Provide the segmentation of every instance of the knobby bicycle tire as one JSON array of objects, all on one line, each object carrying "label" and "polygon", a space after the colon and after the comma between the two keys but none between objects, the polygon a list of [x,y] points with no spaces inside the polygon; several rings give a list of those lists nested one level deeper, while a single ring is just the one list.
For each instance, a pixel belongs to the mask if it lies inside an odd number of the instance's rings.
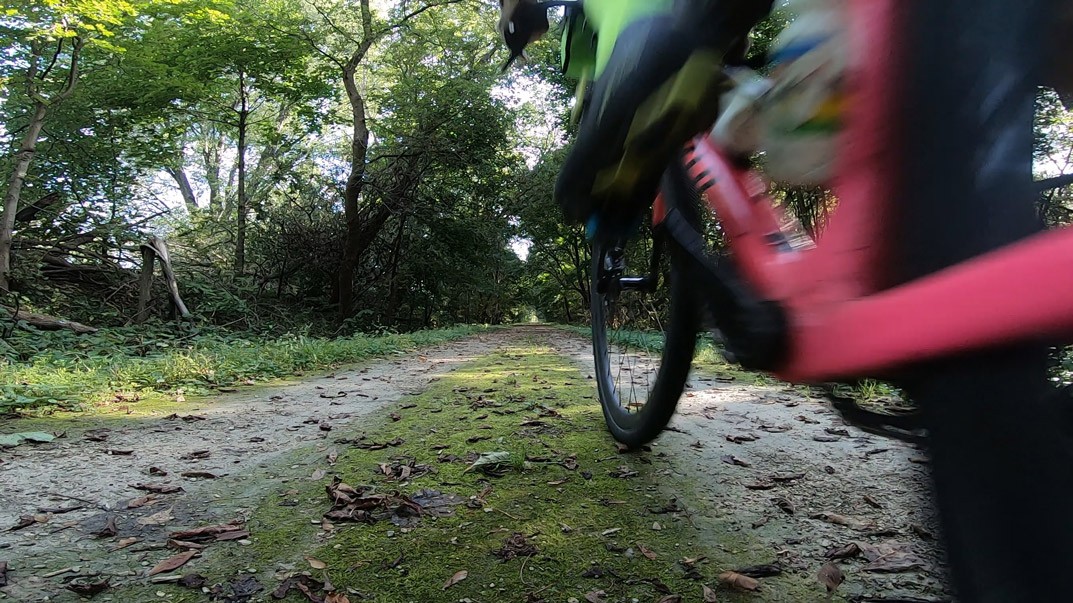
[{"label": "knobby bicycle tire", "polygon": [[[606,243],[596,242],[593,247],[591,301],[593,344],[597,383],[601,405],[606,425],[614,438],[631,449],[639,448],[657,438],[672,418],[687,381],[695,348],[700,319],[698,298],[690,286],[683,251],[672,241],[668,241],[671,267],[669,279],[670,293],[670,307],[658,372],[643,406],[634,413],[623,404],[610,373],[610,351],[604,313],[606,307],[603,296],[596,287]],[[665,177],[664,195],[674,195],[679,188],[674,181],[676,171],[670,169]]]},{"label": "knobby bicycle tire", "polygon": [[[909,36],[901,47],[908,49],[902,110],[906,126],[898,206],[903,278],[917,278],[1032,234],[1041,227],[1033,205],[1037,190],[1031,181],[1033,101],[1045,53],[1046,20],[1057,4],[1048,0],[949,0],[907,3]],[[954,586],[961,601],[1006,603],[1066,600],[1073,562],[1067,543],[1073,540],[1073,517],[1068,508],[1073,488],[1073,462],[1063,413],[1046,381],[1047,348],[1041,343],[983,352],[929,364],[910,374],[903,384],[924,413],[936,498]]]}]

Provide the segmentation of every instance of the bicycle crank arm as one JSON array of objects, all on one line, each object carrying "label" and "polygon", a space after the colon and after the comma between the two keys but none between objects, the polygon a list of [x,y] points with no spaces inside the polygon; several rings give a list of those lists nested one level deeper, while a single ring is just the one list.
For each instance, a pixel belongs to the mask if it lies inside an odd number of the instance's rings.
[{"label": "bicycle crank arm", "polygon": [[726,261],[711,256],[706,252],[703,238],[689,223],[677,208],[672,208],[667,213],[663,223],[669,235],[690,257],[696,266],[695,276],[699,278],[704,302],[710,307],[714,321],[726,339],[728,352],[744,367],[756,370],[774,370],[786,358],[788,329],[785,313],[777,302],[760,299],[743,280],[738,277]]}]

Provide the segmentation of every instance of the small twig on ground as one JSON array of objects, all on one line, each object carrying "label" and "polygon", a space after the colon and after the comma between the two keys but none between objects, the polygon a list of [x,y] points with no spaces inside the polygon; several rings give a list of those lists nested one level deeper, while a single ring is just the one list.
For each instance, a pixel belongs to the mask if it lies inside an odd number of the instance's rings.
[{"label": "small twig on ground", "polygon": [[515,516],[510,514],[505,511],[501,510],[503,509],[496,508],[496,511],[500,512],[508,517],[517,521],[521,521],[521,518]]},{"label": "small twig on ground", "polygon": [[100,503],[90,500],[74,496],[53,492],[48,492],[47,495],[65,499],[73,500],[85,503],[94,506],[103,510],[107,510],[107,508]]},{"label": "small twig on ground", "polygon": [[524,559],[521,565],[519,572],[519,580],[527,586],[531,586],[527,583],[526,583],[523,577],[523,573],[526,565],[528,561],[534,554],[530,554]]}]

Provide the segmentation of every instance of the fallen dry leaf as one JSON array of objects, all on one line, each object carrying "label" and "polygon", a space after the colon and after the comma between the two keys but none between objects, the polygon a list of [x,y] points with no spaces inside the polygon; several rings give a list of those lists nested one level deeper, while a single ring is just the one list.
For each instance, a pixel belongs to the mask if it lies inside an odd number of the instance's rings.
[{"label": "fallen dry leaf", "polygon": [[794,514],[796,509],[793,503],[787,499],[783,497],[777,497],[771,499],[774,504],[780,509],[786,513],[790,515]]},{"label": "fallen dry leaf", "polygon": [[229,584],[232,595],[224,600],[237,603],[243,601],[249,601],[252,596],[263,590],[263,586],[259,582],[254,576],[244,575],[239,575],[232,579]]},{"label": "fallen dry leaf", "polygon": [[174,519],[171,508],[150,515],[141,517],[137,519],[137,523],[143,526],[162,525]]},{"label": "fallen dry leaf", "polygon": [[731,571],[725,571],[718,576],[720,582],[737,588],[749,591],[755,591],[759,589],[760,584],[756,579]]},{"label": "fallen dry leaf", "polygon": [[744,567],[733,570],[734,572],[754,578],[770,577],[774,576],[781,575],[783,569],[776,563],[768,564],[756,565]]},{"label": "fallen dry leaf", "polygon": [[882,504],[875,499],[871,496],[865,493],[863,496],[864,501],[871,506],[877,509],[881,509],[883,508]]},{"label": "fallen dry leaf", "polygon": [[461,581],[466,579],[468,575],[468,571],[464,570],[460,570],[453,574],[446,582],[443,586],[441,590],[445,590]]},{"label": "fallen dry leaf", "polygon": [[181,487],[168,484],[143,483],[128,485],[132,488],[159,494],[167,494],[182,491]]},{"label": "fallen dry leaf", "polygon": [[235,531],[218,534],[215,539],[218,541],[225,541],[236,540],[250,537],[250,532],[243,530],[238,530],[240,531]]},{"label": "fallen dry leaf", "polygon": [[625,465],[621,465],[616,470],[608,472],[611,477],[623,479],[634,477],[638,476],[638,472]]},{"label": "fallen dry leaf", "polygon": [[120,456],[128,456],[133,455],[134,451],[133,449],[108,449],[104,452],[109,455]]},{"label": "fallen dry leaf", "polygon": [[192,542],[173,539],[167,539],[167,547],[182,550],[204,550],[209,545]]},{"label": "fallen dry leaf", "polygon": [[637,543],[638,549],[644,556],[650,560],[654,560],[657,559],[657,554],[651,550],[641,543]]},{"label": "fallen dry leaf", "polygon": [[180,553],[162,561],[148,571],[147,576],[151,576],[162,573],[173,571],[184,565],[194,557],[199,554],[199,551],[194,550]]},{"label": "fallen dry leaf", "polygon": [[195,589],[200,589],[207,584],[207,578],[206,578],[200,574],[194,573],[190,573],[182,576],[177,583],[180,586]]},{"label": "fallen dry leaf", "polygon": [[752,490],[767,490],[775,488],[776,484],[772,482],[754,482],[743,485],[746,488]]},{"label": "fallen dry leaf", "polygon": [[828,593],[834,592],[845,579],[844,575],[838,566],[833,563],[829,562],[823,565],[818,572],[817,577],[820,583],[825,586]]},{"label": "fallen dry leaf", "polygon": [[910,543],[886,542],[875,545],[864,543],[857,543],[863,555],[870,563],[862,567],[864,571],[893,573],[911,570],[923,566],[923,561],[912,551]]},{"label": "fallen dry leaf", "polygon": [[180,477],[189,478],[214,479],[219,477],[219,475],[206,471],[188,471],[180,473]]},{"label": "fallen dry leaf", "polygon": [[158,496],[152,494],[140,497],[131,500],[127,502],[126,507],[128,509],[132,509],[139,508],[146,505],[151,504],[160,500]]},{"label": "fallen dry leaf", "polygon": [[333,592],[325,595],[324,603],[350,603],[349,598],[345,594],[337,592]]},{"label": "fallen dry leaf", "polygon": [[396,412],[393,412],[389,414],[389,416],[393,422],[398,422],[402,418],[400,414]]},{"label": "fallen dry leaf", "polygon": [[538,549],[532,544],[528,542],[524,535],[518,532],[514,532],[505,542],[503,546],[498,550],[492,552],[493,555],[505,561],[519,557],[528,557],[537,553]]},{"label": "fallen dry leaf", "polygon": [[743,460],[733,455],[724,455],[721,459],[724,463],[744,467],[751,467],[751,463]]},{"label": "fallen dry leaf", "polygon": [[108,538],[116,536],[117,532],[116,520],[116,516],[109,516],[102,527],[91,534],[101,538]]},{"label": "fallen dry leaf", "polygon": [[846,526],[856,530],[865,530],[874,528],[874,524],[868,521],[853,517],[838,514],[830,512],[822,512],[811,516],[812,519],[819,519],[833,524]]},{"label": "fallen dry leaf", "polygon": [[211,456],[211,450],[196,450],[189,453],[180,456],[179,459],[182,460],[197,460],[206,459]]},{"label": "fallen dry leaf", "polygon": [[317,569],[321,570],[326,569],[327,565],[324,562],[312,557],[305,557],[306,560],[313,569]]},{"label": "fallen dry leaf", "polygon": [[718,603],[716,593],[715,591],[706,585],[702,585],[703,603]]},{"label": "fallen dry leaf", "polygon": [[16,531],[30,526],[36,523],[32,515],[21,515],[17,523],[7,529],[7,531]]},{"label": "fallen dry leaf", "polygon": [[729,434],[724,437],[728,442],[739,444],[747,442],[751,442],[757,440],[757,437],[750,434]]},{"label": "fallen dry leaf", "polygon": [[170,533],[170,538],[177,540],[188,540],[196,542],[210,540],[214,540],[217,535],[232,532],[240,531],[244,529],[243,523],[235,524],[221,524],[205,526],[191,530]]},{"label": "fallen dry leaf", "polygon": [[84,598],[91,598],[110,587],[108,578],[103,579],[92,582],[75,579],[67,584],[66,588]]},{"label": "fallen dry leaf", "polygon": [[856,543],[850,543],[840,547],[832,548],[825,552],[824,556],[830,559],[841,559],[853,557],[860,554],[861,550]]},{"label": "fallen dry leaf", "polygon": [[606,603],[606,595],[605,591],[601,590],[591,591],[585,594],[585,600],[589,603]]},{"label": "fallen dry leaf", "polygon": [[113,552],[127,547],[140,541],[142,539],[135,537],[129,537],[120,540],[109,550],[113,551]]}]

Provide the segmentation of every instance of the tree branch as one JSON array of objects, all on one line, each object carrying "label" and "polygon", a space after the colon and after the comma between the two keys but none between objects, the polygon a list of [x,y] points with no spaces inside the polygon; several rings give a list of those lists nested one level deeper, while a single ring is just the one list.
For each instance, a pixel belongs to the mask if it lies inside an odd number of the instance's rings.
[{"label": "tree branch", "polygon": [[381,36],[407,25],[410,20],[431,9],[458,3],[465,0],[446,0],[442,2],[436,2],[428,4],[403,16],[393,24],[384,28],[376,33],[377,37]]}]

